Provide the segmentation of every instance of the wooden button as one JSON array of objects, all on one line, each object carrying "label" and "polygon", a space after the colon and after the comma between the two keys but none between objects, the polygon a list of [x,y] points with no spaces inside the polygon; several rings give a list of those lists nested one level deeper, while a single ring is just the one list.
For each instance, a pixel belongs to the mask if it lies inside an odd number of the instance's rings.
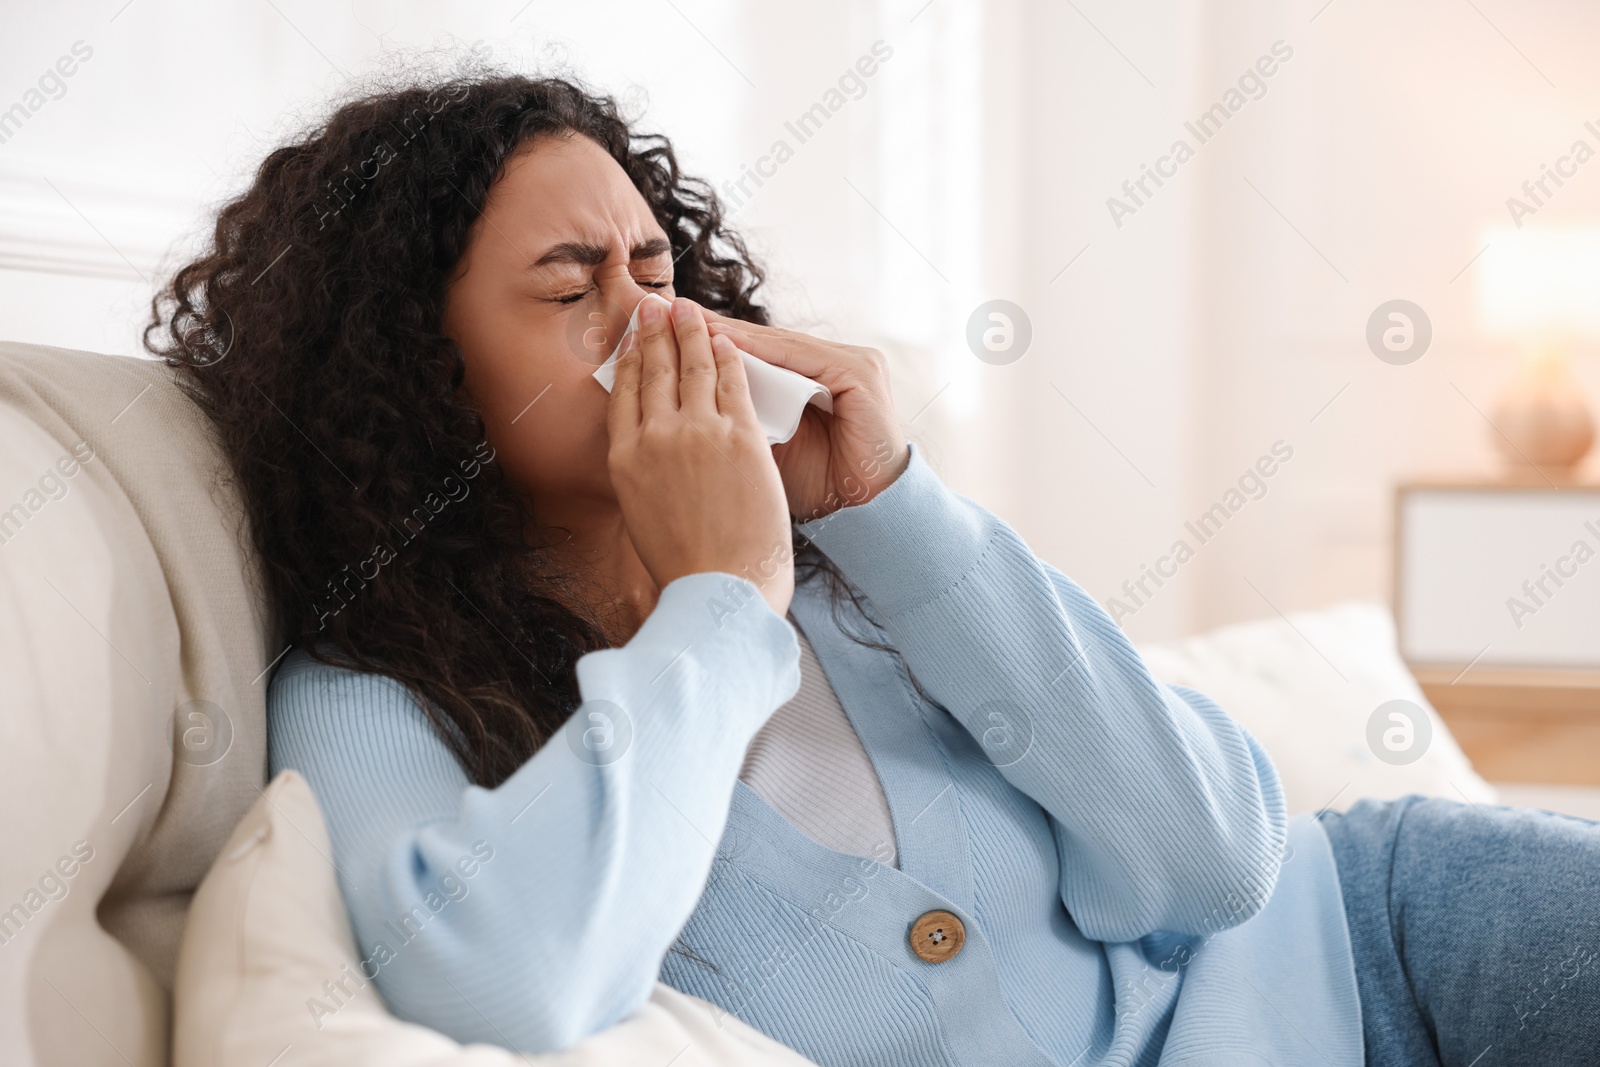
[{"label": "wooden button", "polygon": [[932,963],[940,963],[951,959],[961,951],[965,940],[964,926],[960,919],[948,911],[936,910],[925,913],[912,924],[909,937],[912,950],[923,960]]}]

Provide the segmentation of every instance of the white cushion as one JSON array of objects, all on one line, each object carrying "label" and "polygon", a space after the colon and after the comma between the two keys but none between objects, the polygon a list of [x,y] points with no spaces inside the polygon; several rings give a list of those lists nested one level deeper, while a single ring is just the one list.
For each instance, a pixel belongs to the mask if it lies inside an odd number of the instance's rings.
[{"label": "white cushion", "polygon": [[293,771],[282,772],[242,820],[193,899],[177,970],[174,1030],[174,1067],[321,1067],[491,1067],[527,1063],[558,1067],[697,1067],[806,1067],[810,1062],[704,1002],[658,984],[650,1001],[634,1016],[565,1053],[525,1057],[488,1045],[462,1046],[435,1031],[390,1016],[372,982],[363,979],[353,937],[331,863],[332,850],[320,810],[307,781]]},{"label": "white cushion", "polygon": [[[1318,611],[1230,626],[1170,644],[1144,644],[1138,649],[1153,673],[1165,683],[1192,686],[1216,702],[1266,747],[1284,780],[1290,813],[1342,810],[1361,797],[1389,799],[1412,793],[1488,803],[1496,802],[1496,790],[1477,774],[1399,656],[1392,617],[1383,604],[1349,602]],[[1432,723],[1432,737],[1421,757],[1402,766],[1380,760],[1368,746],[1368,723],[1376,708],[1394,698],[1418,704]]]}]

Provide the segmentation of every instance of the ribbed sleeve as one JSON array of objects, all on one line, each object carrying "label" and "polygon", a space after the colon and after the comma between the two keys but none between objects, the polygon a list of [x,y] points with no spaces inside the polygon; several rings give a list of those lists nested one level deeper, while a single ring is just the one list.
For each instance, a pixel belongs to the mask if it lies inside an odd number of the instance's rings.
[{"label": "ribbed sleeve", "polygon": [[666,586],[653,613],[626,647],[589,653],[576,668],[587,712],[493,791],[471,786],[411,694],[392,679],[332,668],[296,653],[275,678],[268,701],[272,772],[292,766],[308,778],[328,819],[334,855],[367,974],[397,1014],[466,1042],[483,1041],[531,1053],[562,1049],[624,1018],[647,1000],[662,960],[701,896],[746,746],[767,718],[800,684],[795,630],[766,606],[753,584],[713,572],[684,577]]},{"label": "ribbed sleeve", "polygon": [[979,740],[1010,782],[1040,804],[1055,821],[1061,856],[1061,896],[1080,929],[1096,941],[1132,941],[1154,932],[1201,933],[1223,915],[1238,924],[1260,909],[1275,882],[1287,824],[1282,788],[1264,750],[1212,702],[1194,691],[1171,688],[1156,681],[1119,628],[1074,581],[1040,561],[1009,525],[943,485],[914,446],[908,470],[873,500],[812,521],[801,528],[864,595],[922,686]]}]

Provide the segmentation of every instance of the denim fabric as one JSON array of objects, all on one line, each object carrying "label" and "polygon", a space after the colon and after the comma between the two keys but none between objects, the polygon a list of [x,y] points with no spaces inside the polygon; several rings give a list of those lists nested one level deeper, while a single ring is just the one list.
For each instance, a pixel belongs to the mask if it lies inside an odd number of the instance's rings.
[{"label": "denim fabric", "polygon": [[1321,818],[1337,862],[1356,969],[1369,1067],[1498,1067],[1600,1064],[1600,823],[1555,814],[1411,796],[1394,802],[1362,801],[1345,814],[1327,813]]}]

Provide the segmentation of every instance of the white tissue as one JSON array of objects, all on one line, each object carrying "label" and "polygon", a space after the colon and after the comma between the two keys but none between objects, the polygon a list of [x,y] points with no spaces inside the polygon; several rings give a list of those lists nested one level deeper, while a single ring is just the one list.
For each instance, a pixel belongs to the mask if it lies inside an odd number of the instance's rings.
[{"label": "white tissue", "polygon": [[[831,394],[825,386],[790,370],[772,365],[740,350],[756,415],[770,445],[790,440],[797,430],[806,404],[814,404],[824,411],[833,412]],[[639,313],[645,301],[656,300],[670,307],[670,301],[653,292],[646,295],[635,308],[622,338],[608,359],[592,375],[610,393],[616,376],[614,365],[629,337],[637,330]]]}]

